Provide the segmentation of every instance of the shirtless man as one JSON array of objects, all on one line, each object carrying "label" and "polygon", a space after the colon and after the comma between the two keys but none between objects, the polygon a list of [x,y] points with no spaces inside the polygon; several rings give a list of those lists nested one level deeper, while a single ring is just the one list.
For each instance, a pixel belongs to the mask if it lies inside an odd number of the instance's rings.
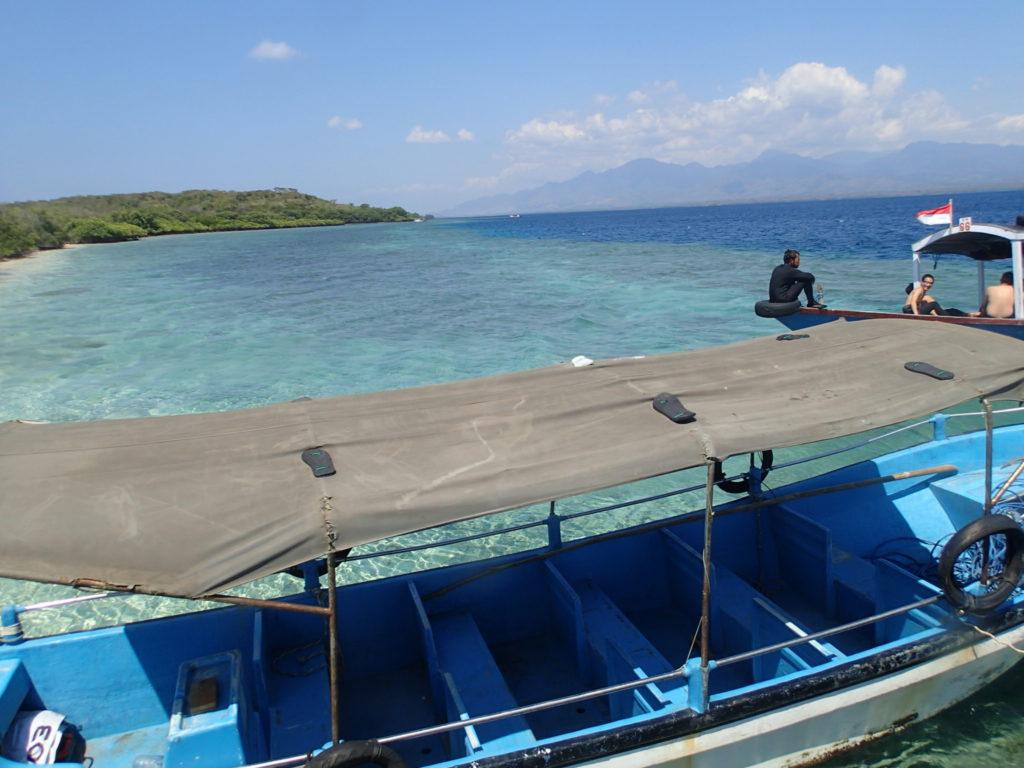
[{"label": "shirtless man", "polygon": [[997,318],[1012,318],[1014,313],[1013,272],[1004,272],[1001,277],[999,284],[986,288],[981,306],[978,312],[970,314],[974,316]]}]

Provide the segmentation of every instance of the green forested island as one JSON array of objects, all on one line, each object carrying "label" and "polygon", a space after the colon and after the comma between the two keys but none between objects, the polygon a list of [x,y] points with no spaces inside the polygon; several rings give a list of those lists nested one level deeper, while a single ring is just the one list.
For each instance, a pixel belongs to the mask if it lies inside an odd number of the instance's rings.
[{"label": "green forested island", "polygon": [[61,247],[68,243],[92,243],[131,240],[152,235],[384,222],[414,221],[418,216],[399,207],[380,208],[367,205],[341,204],[301,193],[289,187],[270,190],[235,192],[231,191],[197,190],[174,193],[151,192],[145,193],[71,197],[48,201],[25,202],[0,205],[0,258],[19,257],[36,250]]}]

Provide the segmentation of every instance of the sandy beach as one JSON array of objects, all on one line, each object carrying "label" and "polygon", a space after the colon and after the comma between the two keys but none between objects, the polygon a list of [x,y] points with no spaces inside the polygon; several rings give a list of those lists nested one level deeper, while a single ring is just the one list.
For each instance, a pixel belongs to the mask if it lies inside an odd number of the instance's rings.
[{"label": "sandy beach", "polygon": [[33,263],[39,259],[58,254],[63,254],[73,250],[85,247],[90,244],[84,243],[74,243],[72,244],[66,244],[60,248],[49,249],[33,251],[22,256],[8,257],[0,257],[0,267],[5,271],[18,265]]}]

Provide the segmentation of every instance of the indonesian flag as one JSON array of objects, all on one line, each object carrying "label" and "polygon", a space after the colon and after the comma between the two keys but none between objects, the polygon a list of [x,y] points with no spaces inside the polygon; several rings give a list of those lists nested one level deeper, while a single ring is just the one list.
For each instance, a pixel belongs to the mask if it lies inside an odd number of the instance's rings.
[{"label": "indonesian flag", "polygon": [[923,224],[928,225],[951,225],[952,215],[952,202],[935,209],[921,211],[916,214],[917,220]]}]

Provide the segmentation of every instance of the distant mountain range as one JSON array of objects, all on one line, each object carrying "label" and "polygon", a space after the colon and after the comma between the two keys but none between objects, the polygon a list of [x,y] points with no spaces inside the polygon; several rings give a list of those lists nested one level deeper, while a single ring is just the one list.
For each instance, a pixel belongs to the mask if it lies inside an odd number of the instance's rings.
[{"label": "distant mountain range", "polygon": [[476,199],[438,213],[442,216],[470,216],[518,213],[624,209],[719,203],[938,193],[1024,188],[1024,146],[1002,146],[981,144],[918,142],[894,152],[840,152],[817,160],[777,151],[767,151],[751,162],[711,167],[696,163],[677,165],[643,158],[601,173],[587,172],[564,182],[546,184],[534,189]]}]

